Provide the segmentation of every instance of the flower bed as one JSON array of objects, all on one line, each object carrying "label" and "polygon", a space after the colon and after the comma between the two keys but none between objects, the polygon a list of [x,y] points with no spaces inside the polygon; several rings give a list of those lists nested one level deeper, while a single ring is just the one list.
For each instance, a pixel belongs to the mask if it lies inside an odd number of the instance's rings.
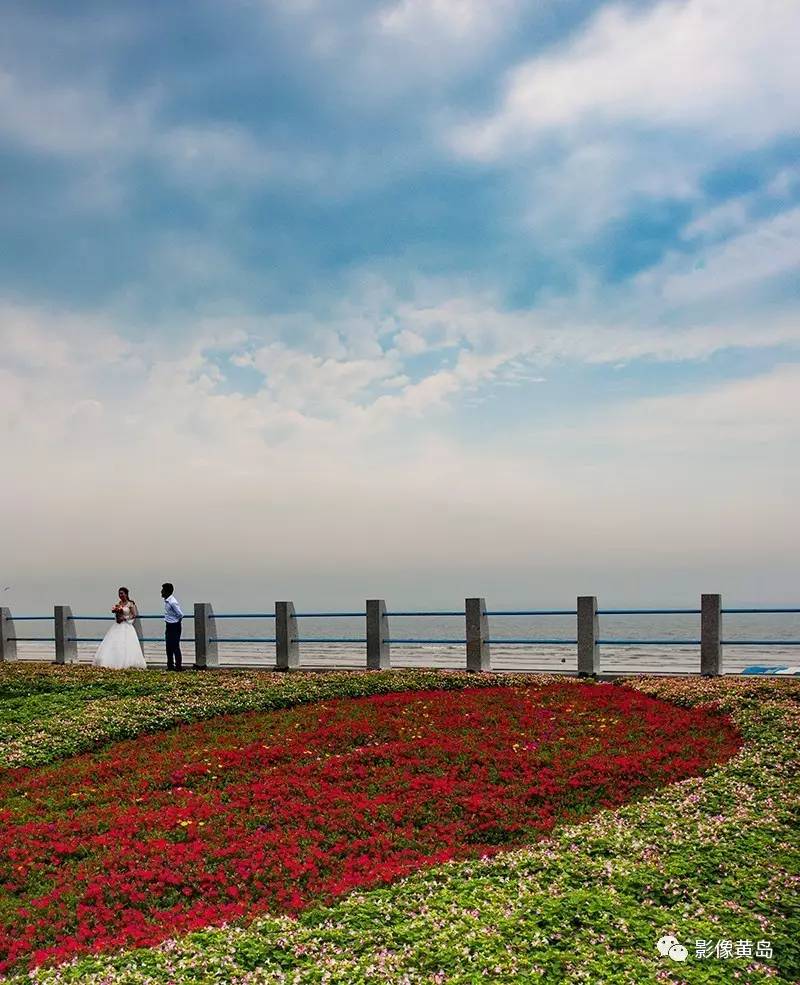
[{"label": "flower bed", "polygon": [[547,835],[557,823],[573,822],[731,758],[741,739],[726,717],[708,709],[682,708],[626,688],[563,681],[521,686],[397,693],[353,700],[331,700],[270,713],[230,716],[138,738],[49,767],[5,771],[0,790],[0,969],[64,959],[83,952],[154,943],[173,934],[267,912],[294,914],[356,889],[386,884],[417,869],[471,856],[486,857]]},{"label": "flower bed", "polygon": [[442,690],[513,685],[553,679],[534,675],[471,674],[455,671],[411,671],[318,673],[298,672],[287,674],[262,671],[217,671],[205,673],[168,674],[162,671],[106,671],[86,666],[12,663],[0,665],[0,768],[42,765],[116,740],[168,729],[181,724],[245,710],[266,711],[337,697],[348,697],[430,688]]}]

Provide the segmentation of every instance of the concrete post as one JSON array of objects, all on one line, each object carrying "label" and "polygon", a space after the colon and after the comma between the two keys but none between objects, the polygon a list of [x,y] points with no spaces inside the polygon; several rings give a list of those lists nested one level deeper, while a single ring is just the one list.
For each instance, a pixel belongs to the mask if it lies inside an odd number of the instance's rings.
[{"label": "concrete post", "polygon": [[390,668],[390,641],[389,627],[385,600],[373,600],[366,600],[367,670],[384,670]]},{"label": "concrete post", "polygon": [[194,603],[195,654],[195,668],[200,669],[215,668],[219,666],[216,623],[211,603]]},{"label": "concrete post", "polygon": [[290,670],[299,668],[299,648],[297,623],[294,604],[290,601],[279,601],[275,603],[276,629],[276,670]]},{"label": "concrete post", "polygon": [[55,664],[68,664],[77,663],[78,659],[77,644],[74,639],[76,632],[71,606],[57,605],[54,608]]},{"label": "concrete post", "polygon": [[599,648],[597,641],[599,637],[599,622],[597,614],[597,598],[592,596],[582,596],[577,598],[577,653],[578,675],[581,677],[598,675],[600,669]]},{"label": "concrete post", "polygon": [[0,607],[0,663],[7,662],[11,662],[17,660],[17,648],[15,627],[10,609],[6,607]]},{"label": "concrete post", "polygon": [[485,598],[466,598],[465,603],[466,641],[466,654],[467,670],[473,672],[491,671],[491,663],[488,619],[486,613]]},{"label": "concrete post", "polygon": [[716,676],[722,674],[722,614],[721,610],[722,604],[721,594],[701,594],[701,675],[706,676]]}]

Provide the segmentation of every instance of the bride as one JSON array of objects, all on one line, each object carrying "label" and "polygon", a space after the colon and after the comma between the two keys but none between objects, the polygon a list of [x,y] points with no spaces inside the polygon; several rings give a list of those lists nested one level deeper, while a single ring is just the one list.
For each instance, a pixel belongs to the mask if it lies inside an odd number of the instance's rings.
[{"label": "bride", "polygon": [[116,619],[115,623],[111,626],[97,649],[93,662],[95,666],[111,669],[147,669],[139,639],[133,624],[138,614],[135,602],[131,599],[127,588],[121,587],[118,592],[120,601],[111,609]]}]

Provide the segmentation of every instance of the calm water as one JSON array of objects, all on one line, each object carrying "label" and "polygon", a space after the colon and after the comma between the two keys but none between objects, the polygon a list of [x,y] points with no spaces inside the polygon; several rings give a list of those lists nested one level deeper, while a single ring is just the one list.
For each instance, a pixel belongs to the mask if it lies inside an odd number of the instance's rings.
[{"label": "calm water", "polygon": [[[575,639],[575,617],[490,617],[492,668],[504,671],[576,671],[576,645],[503,645],[503,639]],[[601,672],[682,673],[699,671],[699,646],[613,646],[601,646]],[[699,615],[600,616],[600,639],[699,640]],[[800,614],[724,615],[723,639],[800,640]],[[465,666],[464,644],[395,644],[391,646],[392,666],[457,668]],[[390,617],[390,634],[396,639],[464,639],[464,617]],[[301,666],[312,668],[359,668],[365,664],[365,643],[321,643],[307,642],[300,645]],[[772,666],[800,665],[800,646],[751,647],[731,645],[724,650],[724,672],[738,673],[753,664]],[[300,640],[328,637],[364,639],[364,617],[299,619]],[[274,643],[219,643],[221,665],[272,668],[276,659]],[[274,637],[274,619],[246,620],[222,619],[217,622],[218,637]],[[18,643],[20,659],[52,660],[53,643]],[[19,636],[51,636],[52,623],[17,622],[16,631]],[[76,622],[78,637],[102,637],[107,627],[103,622]],[[144,656],[155,666],[166,663],[162,643],[146,643]],[[162,637],[164,624],[154,620],[144,621],[144,636]],[[80,643],[79,660],[91,661],[97,643]],[[192,642],[184,644],[184,663],[192,665],[195,654]],[[194,636],[191,617],[184,622],[184,637]]]}]

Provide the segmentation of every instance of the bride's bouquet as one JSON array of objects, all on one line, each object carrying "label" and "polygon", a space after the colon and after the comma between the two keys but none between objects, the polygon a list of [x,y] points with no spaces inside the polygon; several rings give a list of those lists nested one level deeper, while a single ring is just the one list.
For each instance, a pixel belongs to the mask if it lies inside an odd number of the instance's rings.
[{"label": "bride's bouquet", "polygon": [[114,613],[115,617],[117,623],[121,623],[125,621],[125,615],[122,608],[122,604],[116,604],[112,609],[112,613]]}]

